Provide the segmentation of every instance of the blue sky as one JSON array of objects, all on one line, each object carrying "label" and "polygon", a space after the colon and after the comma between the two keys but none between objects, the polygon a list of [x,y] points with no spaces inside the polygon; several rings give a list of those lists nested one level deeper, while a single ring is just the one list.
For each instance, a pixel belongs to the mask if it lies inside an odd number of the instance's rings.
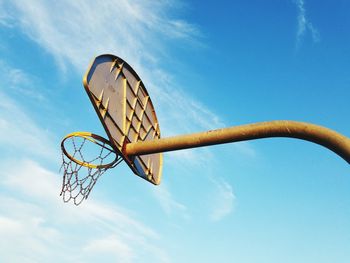
[{"label": "blue sky", "polygon": [[349,165],[339,157],[320,146],[292,139],[270,139],[165,153],[162,185],[155,187],[134,175],[124,163],[101,177],[87,200],[77,207],[70,203],[63,203],[59,195],[62,177],[59,172],[61,157],[59,144],[64,135],[77,130],[89,131],[106,136],[82,86],[82,77],[92,57],[104,53],[112,53],[125,59],[140,75],[151,96],[156,109],[163,137],[261,121],[284,119],[310,122],[328,127],[350,137],[349,113],[350,77],[350,1],[341,0],[225,1],[192,1],[108,0],[98,3],[91,1],[0,1],[0,164],[0,262],[169,262],[350,262],[350,186]]}]

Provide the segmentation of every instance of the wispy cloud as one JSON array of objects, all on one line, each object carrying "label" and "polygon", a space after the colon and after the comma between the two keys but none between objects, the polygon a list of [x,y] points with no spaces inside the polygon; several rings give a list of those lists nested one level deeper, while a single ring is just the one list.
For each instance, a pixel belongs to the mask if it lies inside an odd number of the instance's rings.
[{"label": "wispy cloud", "polygon": [[[61,181],[61,176],[40,165],[35,159],[45,162],[47,167],[49,162],[57,163],[59,156],[54,145],[53,135],[42,129],[38,123],[31,117],[32,113],[20,106],[20,102],[0,91],[0,147],[2,151],[1,155],[0,186],[0,255],[0,261],[9,262],[53,262],[56,258],[68,262],[95,262],[103,256],[108,260],[121,262],[140,261],[146,253],[150,259],[159,262],[169,262],[167,254],[159,246],[158,241],[161,237],[156,231],[129,216],[127,211],[115,205],[107,205],[95,199],[91,199],[78,209],[69,204],[65,204],[59,196]],[[2,80],[9,84],[11,88],[18,86],[31,88],[31,76],[19,69],[14,69],[3,63],[7,73]],[[65,251],[64,255],[59,251]]]},{"label": "wispy cloud", "polygon": [[212,179],[213,183],[215,187],[213,192],[211,193],[210,200],[210,209],[211,207],[210,219],[213,221],[218,221],[222,219],[226,216],[230,214],[234,209],[235,201],[236,197],[234,193],[231,185],[222,179],[218,180],[216,179]]},{"label": "wispy cloud", "polygon": [[[1,237],[0,244],[0,258],[7,262],[44,262],[51,261],[55,258],[68,262],[92,262],[101,257],[120,262],[140,261],[144,254],[157,262],[168,262],[168,258],[165,252],[160,249],[158,244],[160,237],[157,232],[134,219],[123,209],[115,205],[111,206],[91,199],[78,209],[70,205],[64,204],[58,195],[57,186],[60,182],[60,176],[44,168],[37,163],[28,159],[20,159],[13,163],[1,163],[2,168],[0,172],[0,233]],[[61,251],[66,251],[62,255]]]},{"label": "wispy cloud", "polygon": [[[104,256],[104,261],[129,262],[133,262],[134,256],[133,258],[133,253],[129,246],[127,245],[115,235],[111,235],[103,238],[93,240],[88,243],[83,249],[84,253],[92,257],[96,256],[96,259],[101,256]],[[105,254],[110,255],[110,259],[106,259]]]},{"label": "wispy cloud", "polygon": [[[69,73],[68,69],[72,68],[81,73],[85,70],[91,58],[101,53],[110,53],[118,55],[128,61],[140,75],[149,91],[157,110],[163,135],[171,135],[217,128],[226,126],[223,120],[203,104],[190,96],[176,82],[171,74],[159,68],[168,58],[166,43],[173,41],[183,41],[195,44],[200,33],[198,27],[180,19],[174,19],[172,12],[178,1],[143,1],[109,0],[101,2],[71,1],[66,0],[53,2],[44,0],[34,2],[15,0],[1,4],[6,15],[1,16],[2,24],[19,29],[49,54],[51,54],[63,72]],[[141,237],[135,244],[142,244],[145,251],[152,251],[165,262],[167,256],[161,251],[157,251],[154,246],[146,246],[147,242],[141,241],[155,238],[151,230],[136,222],[132,222],[128,216],[122,217],[123,214],[113,207],[104,206],[91,200],[78,211],[84,211],[82,218],[75,212],[69,211],[88,225],[98,220],[108,228],[117,229],[118,239],[104,232],[97,238],[90,237],[88,242],[79,244],[79,248],[84,248],[91,252],[91,244],[98,244],[109,241],[117,248],[120,240],[130,243],[131,237],[125,237],[127,231],[122,231],[119,226],[124,221],[127,229],[132,228],[131,233]],[[9,139],[0,143],[16,150],[16,145],[10,143],[24,137],[23,148],[28,154],[32,150],[40,154],[55,147],[35,148],[35,145],[49,145],[53,143],[49,140],[43,144],[41,138],[44,133],[21,108],[15,101],[4,99],[4,103],[0,108],[2,134],[14,130]],[[29,184],[30,178],[26,170],[16,171],[24,176],[24,179],[19,174],[17,179],[7,179],[3,182],[6,189],[15,188],[23,194],[31,194],[32,199],[41,200],[36,194],[37,187],[48,189],[53,193],[51,203],[55,199],[57,191],[49,188],[57,185],[57,181],[45,186]],[[213,209],[212,220],[218,220],[231,212],[234,196],[227,183],[215,183],[220,202]],[[177,200],[166,186],[158,190],[158,201],[167,214],[178,213],[186,217],[188,207]],[[30,161],[22,161],[21,165],[37,175],[42,174],[44,178],[55,178],[55,174]],[[201,160],[207,166],[210,158],[215,158],[209,152],[206,156],[200,151],[189,151],[189,154],[181,154],[180,159]],[[28,203],[33,210],[30,214],[40,215],[47,220],[51,215],[37,205]],[[19,83],[25,82],[28,76],[18,68],[11,71]],[[129,249],[120,247],[127,258],[134,246],[130,245]],[[16,112],[19,117],[18,121],[9,118],[11,112]],[[74,226],[67,215],[63,220],[68,220],[70,227]],[[23,224],[16,214],[12,219]],[[53,203],[58,207],[63,208],[59,203]],[[28,136],[23,130],[30,131]],[[248,157],[252,156],[250,148]],[[21,182],[27,182],[25,187]],[[247,152],[245,147],[242,152]],[[118,221],[119,225],[112,222]]]},{"label": "wispy cloud", "polygon": [[31,39],[36,42],[54,56],[59,64],[65,68],[67,64],[71,64],[80,69],[84,69],[92,57],[100,53],[115,53],[126,59],[134,65],[145,65],[144,62],[155,63],[164,48],[161,38],[167,37],[189,41],[193,40],[198,32],[196,27],[182,20],[172,19],[167,15],[176,4],[176,1],[156,1],[146,0],[142,1],[110,0],[101,2],[71,1],[66,0],[53,3],[49,1],[39,1],[34,4],[16,0],[5,6],[12,17],[17,17],[16,22]]},{"label": "wispy cloud", "polygon": [[2,60],[0,60],[0,69],[1,67],[0,76],[0,89],[10,91],[15,91],[18,95],[23,96],[42,102],[46,100],[42,93],[38,91],[38,87],[40,82],[37,77],[29,74],[22,70],[22,69],[10,66],[9,64]]},{"label": "wispy cloud", "polygon": [[308,18],[306,14],[305,4],[304,0],[295,0],[295,3],[297,7],[298,13],[297,19],[298,25],[297,29],[296,42],[296,48],[299,48],[306,33],[310,31],[311,35],[313,42],[319,42],[320,40],[320,36],[318,31],[311,22]]},{"label": "wispy cloud", "polygon": [[167,44],[171,39],[190,42],[197,41],[200,31],[196,26],[178,18],[173,18],[172,10],[176,9],[178,1],[155,1],[147,0],[141,1],[109,0],[102,3],[94,3],[81,0],[73,1],[66,0],[53,3],[49,1],[41,1],[32,3],[15,0],[6,5],[9,14],[13,14],[11,21],[55,58],[63,70],[72,65],[81,72],[86,69],[89,61],[96,55],[102,53],[112,53],[120,56],[129,62],[136,70],[142,78],[152,97],[161,123],[162,134],[166,136],[204,130],[219,128],[226,126],[219,116],[214,113],[204,105],[187,94],[183,88],[179,87],[171,74],[161,69],[161,64],[168,59]]},{"label": "wispy cloud", "polygon": [[51,140],[53,135],[48,132],[42,130],[20,106],[12,99],[1,91],[0,92],[0,145],[6,149],[6,155],[9,156],[12,154],[20,156],[30,153],[48,160],[55,156],[55,152]]},{"label": "wispy cloud", "polygon": [[187,209],[187,207],[174,199],[174,198],[166,185],[167,184],[163,184],[158,187],[153,189],[153,192],[155,197],[159,202],[163,210],[167,215],[171,215],[176,213],[178,214],[180,213],[184,218],[188,218]]},{"label": "wispy cloud", "polygon": [[13,25],[13,17],[8,13],[8,9],[6,8],[5,7],[6,4],[4,0],[0,0],[0,25],[2,26],[9,27]]},{"label": "wispy cloud", "polygon": [[[217,114],[198,101],[187,94],[184,89],[176,83],[176,78],[160,67],[169,57],[167,50],[167,42],[174,41],[196,42],[200,33],[198,27],[183,20],[174,17],[173,11],[179,1],[153,1],[149,0],[141,1],[110,0],[97,3],[82,1],[84,0],[70,1],[66,0],[53,3],[49,1],[41,1],[32,3],[15,0],[8,4],[8,13],[16,18],[15,23],[23,32],[55,58],[56,62],[64,70],[71,65],[81,73],[85,70],[90,59],[99,53],[112,53],[122,57],[130,63],[140,75],[150,93],[160,121],[162,136],[167,136],[218,128],[227,126]],[[207,151],[186,150],[190,153],[184,154],[170,154],[170,157],[183,161],[208,163],[208,157],[213,158]],[[235,149],[249,158],[253,155],[254,149],[245,143],[245,147],[235,147]]]},{"label": "wispy cloud", "polygon": [[161,122],[162,134],[167,135],[217,128],[225,126],[222,120],[214,113],[195,99],[190,97],[184,90],[177,85],[170,73],[162,70],[160,65],[168,59],[167,42],[172,41],[196,42],[200,33],[199,29],[194,25],[180,19],[174,18],[173,11],[177,5],[178,1],[154,1],[148,0],[140,1],[110,0],[99,3],[87,2],[82,0],[72,1],[65,0],[53,3],[49,1],[41,1],[32,3],[15,0],[3,7],[8,11],[9,22],[20,28],[23,32],[55,58],[56,61],[64,71],[71,65],[80,72],[84,71],[92,58],[101,53],[111,53],[120,56],[130,63],[140,75],[151,94]]}]

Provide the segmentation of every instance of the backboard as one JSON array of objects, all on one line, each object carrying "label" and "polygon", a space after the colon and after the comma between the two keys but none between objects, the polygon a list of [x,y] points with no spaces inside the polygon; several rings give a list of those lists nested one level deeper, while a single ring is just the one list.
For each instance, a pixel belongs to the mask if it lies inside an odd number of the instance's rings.
[{"label": "backboard", "polygon": [[154,108],[151,99],[140,78],[130,65],[117,56],[106,54],[97,57],[93,60],[83,79],[85,89],[105,130],[114,149],[125,161],[135,174],[156,185],[160,183],[162,170],[162,154],[160,153],[137,156],[127,156],[124,150],[126,144],[141,141],[160,139],[160,129]]}]

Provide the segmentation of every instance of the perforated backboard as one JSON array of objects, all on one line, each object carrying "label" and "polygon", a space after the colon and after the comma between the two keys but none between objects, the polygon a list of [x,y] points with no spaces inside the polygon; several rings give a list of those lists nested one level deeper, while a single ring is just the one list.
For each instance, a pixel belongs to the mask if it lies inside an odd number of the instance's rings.
[{"label": "perforated backboard", "polygon": [[100,55],[93,60],[84,77],[83,81],[85,89],[91,101],[116,152],[120,154],[135,174],[154,184],[159,184],[161,179],[162,167],[162,153],[137,156],[126,156],[123,151],[127,143],[149,140],[160,139],[160,131],[158,122],[152,102],[141,80],[135,71],[124,61],[120,58],[113,55]]}]

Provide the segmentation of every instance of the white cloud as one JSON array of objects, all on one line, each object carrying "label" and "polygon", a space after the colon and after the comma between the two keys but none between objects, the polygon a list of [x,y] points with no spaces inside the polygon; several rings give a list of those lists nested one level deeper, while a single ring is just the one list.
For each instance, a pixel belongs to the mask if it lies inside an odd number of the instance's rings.
[{"label": "white cloud", "polygon": [[[167,59],[166,42],[179,41],[195,42],[199,32],[196,27],[180,19],[172,19],[170,13],[177,1],[143,1],[109,0],[101,2],[71,1],[66,0],[53,2],[43,0],[34,2],[14,0],[0,5],[7,11],[0,13],[1,24],[19,28],[48,53],[52,55],[62,70],[68,72],[68,68],[72,66],[80,72],[86,68],[90,59],[101,53],[112,53],[122,57],[132,65],[142,78],[151,95],[161,121],[162,133],[168,135],[198,131],[226,126],[222,120],[204,105],[187,95],[173,80],[172,76],[158,67]],[[125,261],[135,259],[144,253],[160,262],[170,261],[166,254],[157,244],[161,238],[157,232],[132,218],[121,207],[105,205],[91,198],[78,209],[63,203],[58,196],[60,177],[28,158],[15,160],[7,165],[0,175],[0,186],[11,198],[1,194],[0,214],[4,221],[15,227],[11,233],[5,233],[13,255],[26,258],[27,262],[47,261],[51,258],[60,258],[57,251],[65,251],[65,262],[83,261],[87,262],[101,251],[98,247],[104,244],[119,251]],[[28,156],[34,154],[50,159],[54,158],[51,136],[40,128],[18,103],[4,94],[0,95],[0,145],[16,151],[21,151],[21,155]],[[177,201],[165,185],[155,190],[157,198],[165,212],[171,215],[178,213],[187,218],[187,206]],[[231,211],[234,196],[228,184],[220,183],[217,185],[219,202],[212,213],[212,220],[219,220]],[[23,91],[22,87],[31,86],[31,76],[21,70],[8,67],[7,71],[13,75],[12,86]],[[214,157],[209,153],[204,159],[202,152],[190,151],[190,154],[180,156],[192,160],[201,160],[207,165],[208,159]],[[46,243],[43,237],[48,230],[57,236],[51,243]],[[35,256],[30,254],[31,244],[37,244],[38,252]],[[20,235],[16,235],[14,229],[24,229]],[[83,248],[91,257],[79,253]],[[16,239],[21,239],[24,243],[16,244]]]},{"label": "white cloud", "polygon": [[[100,53],[112,53],[122,57],[132,65],[142,78],[151,95],[159,117],[162,135],[168,136],[224,127],[226,126],[221,119],[204,105],[187,95],[185,91],[177,85],[174,77],[159,66],[169,59],[166,46],[169,41],[195,41],[200,34],[198,28],[180,19],[171,18],[171,11],[178,1],[135,1],[131,2],[124,0],[115,1],[111,0],[101,2],[71,1],[66,0],[57,2],[48,1],[26,2],[15,0],[8,4],[9,13],[17,19],[15,23],[34,41],[54,57],[63,70],[72,65],[81,72],[86,68],[90,59]],[[170,154],[170,158],[176,159],[186,165],[208,165],[214,157],[209,150],[196,150],[186,150],[179,153]],[[168,212],[172,209],[182,213],[184,209],[165,189],[158,200],[163,208]],[[233,148],[249,158],[254,157],[254,149],[247,144],[242,145]]]},{"label": "white cloud", "polygon": [[10,27],[13,22],[13,18],[12,20],[11,14],[10,16],[5,6],[5,0],[0,0],[0,25],[3,26]]},{"label": "white cloud", "polygon": [[303,39],[308,30],[311,34],[312,40],[315,42],[319,42],[320,40],[319,32],[318,31],[309,20],[306,15],[305,3],[304,0],[295,0],[295,3],[297,7],[298,11],[298,15],[297,19],[298,23],[297,34],[296,39],[297,37],[297,48],[300,46]]},{"label": "white cloud", "polygon": [[55,152],[51,142],[52,135],[49,133],[42,130],[15,101],[0,91],[0,146],[1,146],[7,149],[7,157],[10,153],[20,156],[27,152],[46,159],[51,159],[55,156]]},{"label": "white cloud", "polygon": [[88,62],[95,54],[112,52],[118,54],[134,64],[145,65],[140,62],[148,62],[157,61],[157,55],[154,51],[165,48],[161,45],[161,40],[165,35],[172,38],[191,40],[198,31],[193,25],[178,19],[170,19],[167,15],[174,6],[177,1],[156,1],[146,0],[142,1],[110,0],[101,2],[71,1],[66,0],[53,3],[52,1],[38,1],[34,3],[19,1],[12,1],[7,7],[8,11],[12,13],[13,17],[18,17],[18,23],[27,35],[54,56],[61,66],[65,67],[65,63],[71,64],[81,69],[86,67]]},{"label": "white cloud", "polygon": [[90,200],[79,207],[63,203],[58,193],[60,176],[44,168],[37,163],[27,159],[16,160],[15,166],[10,163],[1,163],[2,168],[0,172],[0,234],[0,260],[6,262],[59,262],[95,262],[98,258],[102,261],[110,258],[118,262],[138,262],[142,256],[147,254],[149,260],[159,262],[168,262],[169,260],[165,252],[160,248],[158,242],[162,239],[157,232],[129,216],[128,212],[115,205],[111,206],[95,200]]},{"label": "white cloud", "polygon": [[[21,156],[29,156],[35,154],[52,160],[54,154],[48,149],[53,148],[50,138],[8,97],[2,93],[0,107],[0,116],[1,132],[3,138],[0,142],[1,147],[14,150],[14,152],[8,151],[6,158],[1,162],[0,179],[0,243],[0,261],[9,262],[54,262],[55,259],[67,262],[94,262],[93,258],[102,252],[97,248],[92,249],[92,245],[101,244],[101,238],[96,238],[95,235],[108,237],[112,234],[117,237],[121,245],[117,246],[116,239],[112,240],[107,238],[104,243],[115,249],[113,255],[118,254],[118,262],[128,262],[129,258],[140,257],[140,254],[148,254],[158,262],[167,262],[168,260],[165,252],[160,249],[154,244],[160,237],[154,230],[131,218],[127,212],[116,206],[109,206],[95,200],[90,200],[78,209],[72,205],[64,204],[59,195],[61,182],[61,176],[46,169],[31,159],[22,159]],[[84,248],[87,254],[80,253]],[[65,251],[63,256],[60,251]]]},{"label": "white cloud", "polygon": [[[52,256],[60,256],[57,252],[55,253],[53,246],[61,240],[61,235],[54,229],[45,225],[40,218],[37,218],[28,216],[24,218],[6,217],[0,216],[0,234],[2,238],[0,240],[0,251],[1,253],[0,258],[1,262],[43,262],[44,258],[50,259],[47,248],[51,248]],[[1,202],[8,201],[1,198]],[[16,209],[16,205],[10,209]],[[0,204],[0,209],[3,207]],[[11,201],[10,204],[14,204]]]},{"label": "white cloud", "polygon": [[166,185],[164,183],[159,186],[158,187],[153,189],[153,192],[156,199],[157,199],[161,206],[163,210],[167,215],[171,215],[175,213],[180,213],[184,218],[188,218],[187,209],[187,207],[174,199],[174,198]]},{"label": "white cloud", "polygon": [[175,82],[171,74],[160,69],[160,65],[169,59],[166,46],[171,41],[196,41],[200,33],[197,27],[183,20],[174,18],[173,11],[179,3],[178,1],[162,1],[140,0],[131,2],[124,0],[111,0],[100,2],[87,2],[82,0],[72,1],[67,0],[56,2],[42,0],[34,3],[15,0],[6,5],[8,12],[16,19],[13,23],[21,28],[23,32],[55,58],[63,70],[72,65],[81,72],[87,68],[89,60],[99,53],[112,53],[122,57],[132,65],[142,78],[152,97],[161,124],[162,134],[166,136],[210,129],[219,128],[226,126],[218,116],[199,102],[187,95]]},{"label": "white cloud", "polygon": [[31,99],[34,99],[40,102],[45,101],[45,97],[38,91],[39,79],[36,77],[29,74],[18,68],[12,67],[2,60],[0,60],[0,65],[1,69],[0,76],[0,89],[10,91],[14,91],[21,96],[26,96]]},{"label": "white cloud", "polygon": [[116,261],[114,262],[132,262],[133,256],[133,251],[115,235],[111,235],[100,239],[93,240],[86,245],[83,249],[84,253],[90,256],[96,254],[99,256],[103,255],[104,258],[106,258],[106,254],[111,256],[110,262]]},{"label": "white cloud", "polygon": [[150,81],[153,98],[157,98],[157,103],[160,107],[158,114],[163,129],[163,133],[167,134],[167,136],[174,135],[181,133],[195,132],[212,129],[221,128],[225,126],[222,120],[215,114],[198,101],[186,95],[184,91],[177,87],[173,79],[163,72],[158,69],[154,77],[158,80],[156,84]]},{"label": "white cloud", "polygon": [[213,183],[215,187],[213,192],[210,198],[210,205],[211,209],[210,218],[213,221],[218,221],[222,219],[233,211],[236,197],[235,196],[231,185],[222,179],[218,180],[216,180],[212,179]]},{"label": "white cloud", "polygon": [[[116,206],[109,206],[94,200],[90,200],[86,204],[78,209],[68,204],[64,204],[59,195],[61,182],[61,177],[43,167],[31,159],[20,159],[24,156],[37,155],[51,160],[55,154],[49,149],[53,149],[50,137],[41,130],[14,101],[5,95],[1,93],[0,114],[1,138],[0,143],[1,147],[9,149],[5,159],[1,162],[0,179],[0,233],[1,237],[0,246],[0,261],[9,262],[52,262],[52,258],[61,259],[66,262],[94,262],[89,256],[100,254],[98,249],[92,250],[91,245],[101,242],[93,236],[97,234],[108,236],[112,233],[118,236],[124,246],[115,247],[116,241],[111,241],[111,245],[120,256],[120,262],[128,262],[123,259],[128,258],[127,251],[132,251],[132,255],[136,256],[142,253],[150,253],[152,258],[158,259],[159,253],[159,262],[167,262],[167,254],[152,244],[152,240],[158,240],[159,236],[155,231],[128,216],[126,212]],[[79,237],[74,237],[77,231],[83,231]],[[90,253],[84,254],[80,253],[83,248]],[[61,255],[59,251],[65,251],[65,255]]]},{"label": "white cloud", "polygon": [[7,187],[16,189],[18,191],[38,200],[42,201],[47,200],[51,202],[56,199],[60,192],[59,186],[61,182],[59,181],[57,175],[47,170],[40,166],[35,162],[29,159],[15,159],[17,160],[8,161],[2,165],[3,169],[0,172],[2,179],[1,183]]},{"label": "white cloud", "polygon": [[163,134],[171,134],[190,131],[223,127],[223,121],[203,105],[189,96],[172,81],[172,77],[166,72],[158,68],[161,63],[168,59],[166,49],[166,41],[173,39],[177,41],[195,41],[200,32],[197,28],[183,20],[170,18],[171,12],[177,5],[177,1],[154,1],[148,0],[131,2],[124,0],[112,0],[100,2],[72,1],[65,0],[53,3],[49,1],[38,1],[33,3],[14,0],[6,5],[8,12],[16,19],[13,23],[21,28],[32,40],[36,42],[55,58],[63,70],[72,65],[81,72],[86,69],[89,61],[96,55],[102,53],[112,53],[122,57],[132,65],[143,79],[151,94],[162,123]]}]

